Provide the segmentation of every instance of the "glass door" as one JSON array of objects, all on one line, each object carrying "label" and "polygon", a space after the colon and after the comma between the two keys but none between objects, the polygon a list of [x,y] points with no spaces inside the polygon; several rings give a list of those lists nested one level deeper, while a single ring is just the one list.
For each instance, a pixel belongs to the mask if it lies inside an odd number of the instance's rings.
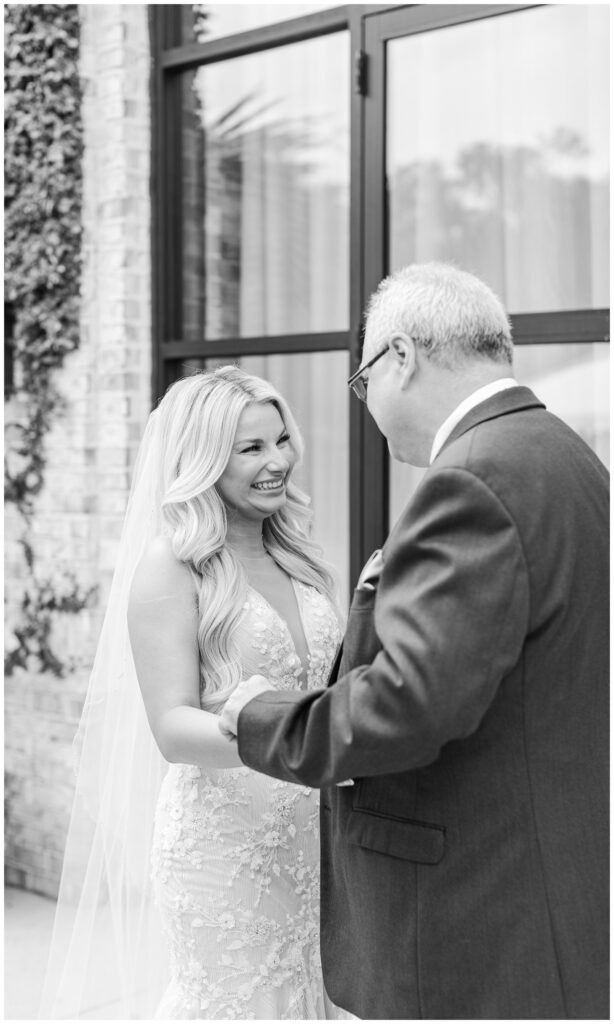
[{"label": "glass door", "polygon": [[[511,317],[517,347],[516,376],[531,387],[607,461],[607,310],[609,290],[608,242],[609,122],[608,99],[608,8],[600,5],[539,6],[513,5],[419,5],[366,18],[365,46],[368,62],[368,94],[365,98],[365,233],[371,244],[365,248],[365,294],[369,294],[383,276],[410,262],[449,261],[480,276],[500,295]],[[424,473],[390,461],[387,493],[382,496],[383,517],[392,525]]]}]

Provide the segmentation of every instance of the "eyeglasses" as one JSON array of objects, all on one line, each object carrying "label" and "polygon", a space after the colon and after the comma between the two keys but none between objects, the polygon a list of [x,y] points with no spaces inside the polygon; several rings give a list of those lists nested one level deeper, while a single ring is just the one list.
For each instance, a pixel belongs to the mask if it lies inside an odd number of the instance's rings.
[{"label": "eyeglasses", "polygon": [[359,400],[366,402],[367,393],[368,379],[364,379],[364,373],[378,360],[388,351],[389,345],[388,344],[368,362],[362,366],[348,379],[347,383]]}]

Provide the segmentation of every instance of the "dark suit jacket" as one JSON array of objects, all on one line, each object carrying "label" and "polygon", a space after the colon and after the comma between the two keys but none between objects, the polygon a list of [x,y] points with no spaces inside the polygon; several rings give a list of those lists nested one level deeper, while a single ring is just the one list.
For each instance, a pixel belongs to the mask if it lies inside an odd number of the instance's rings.
[{"label": "dark suit jacket", "polygon": [[[239,752],[245,763],[260,772],[322,788],[322,956],[326,987],[333,1001],[363,1018],[547,1019],[608,1017],[608,769],[608,473],[577,434],[548,412],[528,389],[519,387],[498,394],[471,411],[455,429],[388,538],[377,592],[354,595],[338,678],[328,689],[306,694],[269,692],[254,699],[241,712],[238,729]],[[335,787],[337,780],[355,778],[355,787]]]}]

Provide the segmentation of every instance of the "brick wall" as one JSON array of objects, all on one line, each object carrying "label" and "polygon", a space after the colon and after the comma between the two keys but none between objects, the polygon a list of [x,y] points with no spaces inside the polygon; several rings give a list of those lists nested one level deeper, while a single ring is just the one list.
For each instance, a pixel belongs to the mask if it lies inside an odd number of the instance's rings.
[{"label": "brick wall", "polygon": [[[84,90],[84,272],[82,285],[81,346],[67,361],[57,380],[66,401],[66,412],[47,438],[48,463],[45,488],[37,503],[32,539],[44,573],[51,576],[64,566],[74,570],[80,582],[101,587],[96,608],[74,616],[58,616],[54,634],[56,649],[80,660],[83,666],[64,680],[19,669],[5,684],[6,849],[5,868],[8,882],[55,896],[72,796],[71,743],[78,722],[106,596],[110,582],[135,453],[150,406],[151,348],[150,303],[150,52],[146,5],[82,5],[81,68]],[[6,521],[6,599],[9,624],[18,614],[24,569],[16,539],[20,523],[10,509]]]}]

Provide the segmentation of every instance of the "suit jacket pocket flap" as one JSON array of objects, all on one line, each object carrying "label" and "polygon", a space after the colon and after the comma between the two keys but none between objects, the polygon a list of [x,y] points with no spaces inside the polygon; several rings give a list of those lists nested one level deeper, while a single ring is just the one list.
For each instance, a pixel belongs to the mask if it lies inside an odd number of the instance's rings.
[{"label": "suit jacket pocket flap", "polygon": [[424,864],[438,864],[443,857],[445,844],[445,830],[438,826],[391,818],[373,812],[354,810],[350,814],[347,826],[346,838],[351,843],[390,856]]}]

